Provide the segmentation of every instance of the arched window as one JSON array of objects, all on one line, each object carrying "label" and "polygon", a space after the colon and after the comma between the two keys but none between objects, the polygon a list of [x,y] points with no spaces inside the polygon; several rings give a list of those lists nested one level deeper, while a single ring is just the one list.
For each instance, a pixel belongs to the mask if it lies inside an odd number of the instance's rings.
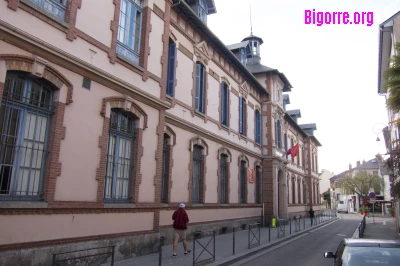
[{"label": "arched window", "polygon": [[170,139],[169,135],[165,134],[164,133],[163,146],[163,162],[162,173],[161,194],[161,202],[164,203],[168,203],[169,185],[170,178],[169,174],[170,164]]},{"label": "arched window", "polygon": [[110,127],[107,158],[107,164],[104,195],[105,200],[114,201],[128,201],[130,198],[130,184],[132,164],[133,142],[135,135],[135,121],[131,116],[119,109],[111,109],[110,120]]},{"label": "arched window", "polygon": [[193,148],[193,161],[192,182],[192,203],[203,203],[204,199],[203,200],[202,190],[203,192],[204,167],[203,160],[204,162],[203,155],[203,147],[199,145],[194,145]]},{"label": "arched window", "polygon": [[296,193],[295,184],[295,179],[293,176],[291,181],[292,185],[292,204],[295,204],[296,202],[295,193],[296,195],[295,191]]},{"label": "arched window", "polygon": [[52,87],[46,80],[37,78],[29,77],[24,72],[11,71],[7,72],[0,111],[0,198],[5,197],[11,199],[28,198],[37,199],[41,196],[45,162],[45,157],[47,153],[47,144],[49,132],[49,125],[51,116],[55,110],[52,105],[53,99],[53,92]]},{"label": "arched window", "polygon": [[228,156],[225,154],[221,154],[220,157],[220,203],[222,204],[226,204],[228,201]]},{"label": "arched window", "polygon": [[246,161],[242,161],[244,160],[240,161],[240,203],[242,204],[246,204],[247,202],[246,192],[247,190],[247,180],[246,182],[247,172]]}]

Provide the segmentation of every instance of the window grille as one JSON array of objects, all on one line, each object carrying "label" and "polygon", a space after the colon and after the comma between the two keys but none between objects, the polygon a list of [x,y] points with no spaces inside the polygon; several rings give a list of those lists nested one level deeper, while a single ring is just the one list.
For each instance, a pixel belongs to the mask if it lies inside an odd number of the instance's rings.
[{"label": "window grille", "polygon": [[202,203],[203,201],[202,195],[203,181],[203,156],[202,152],[203,148],[201,146],[195,145],[193,147],[193,159],[192,180],[192,202],[195,203]]},{"label": "window grille", "polygon": [[48,13],[58,18],[59,19],[64,21],[66,8],[66,4],[67,0],[30,0],[31,2],[35,4]]},{"label": "window grille", "polygon": [[255,182],[256,182],[255,186],[256,194],[256,203],[259,204],[261,203],[261,180],[262,182],[261,173],[261,167],[257,166],[256,169],[256,178]]},{"label": "window grille", "polygon": [[110,127],[108,148],[106,176],[105,183],[105,199],[112,201],[128,201],[130,198],[130,179],[132,168],[133,141],[135,137],[135,124],[134,119],[129,116],[118,109],[112,109],[110,117]]},{"label": "window grille", "polygon": [[45,157],[48,153],[47,146],[47,140],[49,132],[50,119],[55,109],[52,104],[53,98],[53,91],[44,79],[28,78],[25,73],[10,71],[7,73],[0,111],[0,199],[40,199],[43,197],[42,192],[42,187],[45,165]]},{"label": "window grille", "polygon": [[240,172],[240,200],[241,204],[245,204],[246,202],[246,163],[245,161],[241,161]]},{"label": "window grille", "polygon": [[227,163],[228,156],[224,154],[221,154],[220,159],[220,203],[225,204],[223,203],[227,203],[227,199],[228,193],[227,195],[228,187],[227,189],[228,181],[228,161]]},{"label": "window grille", "polygon": [[91,79],[84,77],[83,80],[82,87],[87,89],[90,90],[91,88]]},{"label": "window grille", "polygon": [[163,148],[163,161],[162,176],[161,197],[161,202],[164,203],[168,203],[169,180],[169,163],[170,151],[170,147],[169,143],[170,139],[168,135],[164,135]]}]

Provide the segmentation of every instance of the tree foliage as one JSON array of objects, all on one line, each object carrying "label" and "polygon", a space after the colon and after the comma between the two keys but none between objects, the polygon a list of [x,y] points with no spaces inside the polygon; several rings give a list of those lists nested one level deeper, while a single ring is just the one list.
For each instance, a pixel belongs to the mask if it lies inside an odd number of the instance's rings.
[{"label": "tree foliage", "polygon": [[387,101],[387,105],[389,109],[396,113],[400,111],[400,43],[395,44],[395,49],[397,50],[397,54],[391,58],[391,63],[392,63],[389,67],[385,72],[384,76],[386,80],[385,87],[389,93],[389,96]]},{"label": "tree foliage", "polygon": [[376,191],[382,191],[384,188],[384,180],[381,176],[371,174],[365,171],[361,171],[353,176],[349,175],[346,175],[337,182],[337,187],[341,189],[343,193],[348,195],[353,194],[357,194],[361,197],[365,197],[368,195],[372,188]]}]

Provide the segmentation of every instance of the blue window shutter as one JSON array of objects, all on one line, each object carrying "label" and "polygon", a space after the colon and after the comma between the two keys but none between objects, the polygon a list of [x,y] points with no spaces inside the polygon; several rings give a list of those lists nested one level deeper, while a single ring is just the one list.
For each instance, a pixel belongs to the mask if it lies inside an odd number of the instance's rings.
[{"label": "blue window shutter", "polygon": [[284,136],[284,147],[286,153],[288,149],[287,144],[287,133],[285,133]]},{"label": "blue window shutter", "polygon": [[166,91],[167,95],[172,96],[174,96],[175,75],[176,59],[176,43],[173,43],[169,45],[168,60],[168,64],[167,83],[167,89]]},{"label": "blue window shutter", "polygon": [[229,110],[228,106],[229,104],[229,99],[228,94],[229,92],[228,87],[225,83],[225,88],[224,93],[225,91],[225,98],[224,96],[225,102],[225,125],[228,126],[229,112],[228,114]]},{"label": "blue window shutter", "polygon": [[261,116],[259,111],[256,111],[256,121],[255,119],[256,123],[255,127],[256,131],[256,143],[260,144],[261,142]]},{"label": "blue window shutter", "polygon": [[243,103],[241,95],[239,98],[239,131],[242,135],[243,133]]},{"label": "blue window shutter", "polygon": [[224,83],[221,83],[221,123],[225,125],[225,88]]},{"label": "blue window shutter", "polygon": [[200,104],[201,84],[201,66],[200,64],[196,64],[196,80],[195,97],[195,109],[196,111],[200,111]]},{"label": "blue window shutter", "polygon": [[281,148],[281,129],[280,120],[278,120],[277,123],[277,134],[278,144],[278,148]]},{"label": "blue window shutter", "polygon": [[201,92],[200,97],[201,95],[200,102],[200,110],[203,114],[205,110],[205,96],[204,98],[205,92],[205,74],[206,74],[204,66],[200,65],[201,80],[200,91]]}]

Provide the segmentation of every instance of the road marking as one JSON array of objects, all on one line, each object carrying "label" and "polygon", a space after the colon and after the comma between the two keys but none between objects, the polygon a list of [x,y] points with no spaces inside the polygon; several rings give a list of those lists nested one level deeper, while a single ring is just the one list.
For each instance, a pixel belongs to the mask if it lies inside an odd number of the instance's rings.
[{"label": "road marking", "polygon": [[337,234],[338,236],[342,236],[346,237],[346,235],[344,234]]},{"label": "road marking", "polygon": [[386,225],[386,221],[383,221],[383,225]]}]

